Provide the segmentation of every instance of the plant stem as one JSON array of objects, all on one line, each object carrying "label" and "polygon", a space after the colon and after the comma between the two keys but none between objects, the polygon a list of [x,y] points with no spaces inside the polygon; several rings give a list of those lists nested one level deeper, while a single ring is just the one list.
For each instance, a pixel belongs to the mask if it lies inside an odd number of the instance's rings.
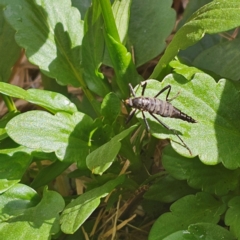
[{"label": "plant stem", "polygon": [[7,107],[9,111],[9,112],[13,112],[17,111],[16,107],[11,97],[7,96],[3,94],[1,94],[1,96],[3,100],[5,103],[5,104]]}]

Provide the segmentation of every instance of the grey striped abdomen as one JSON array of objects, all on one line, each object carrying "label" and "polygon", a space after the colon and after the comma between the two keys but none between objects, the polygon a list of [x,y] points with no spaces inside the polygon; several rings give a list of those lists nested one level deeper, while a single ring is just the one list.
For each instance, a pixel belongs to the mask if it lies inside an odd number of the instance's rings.
[{"label": "grey striped abdomen", "polygon": [[129,105],[134,108],[136,108],[140,110],[149,112],[150,113],[159,115],[163,117],[176,118],[182,119],[182,120],[194,123],[197,121],[194,119],[182,112],[170,103],[166,101],[161,100],[161,99],[146,97],[137,97],[135,98],[130,98],[129,101]]}]

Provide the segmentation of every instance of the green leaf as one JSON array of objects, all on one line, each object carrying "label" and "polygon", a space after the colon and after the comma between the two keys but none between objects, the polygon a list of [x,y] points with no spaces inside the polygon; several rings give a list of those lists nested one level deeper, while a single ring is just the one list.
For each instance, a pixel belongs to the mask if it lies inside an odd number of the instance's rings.
[{"label": "green leaf", "polygon": [[20,46],[26,49],[26,55],[31,62],[39,66],[39,67],[43,73],[50,77],[55,78],[62,84],[71,84],[76,87],[85,85],[83,83],[80,65],[80,45],[82,44],[83,30],[83,23],[81,20],[79,11],[75,8],[71,6],[71,1],[67,0],[57,1],[59,2],[49,1],[42,1],[38,0],[34,1],[15,0],[11,0],[7,6],[5,12],[5,17],[11,25],[16,31],[15,39]]},{"label": "green leaf", "polygon": [[148,191],[144,194],[144,198],[146,199],[164,202],[167,203],[173,202],[182,197],[186,195],[195,193],[196,191],[191,188],[187,185],[186,181],[180,181],[175,179],[168,175],[166,175],[155,183],[151,185]]},{"label": "green leaf", "polygon": [[73,113],[77,111],[76,107],[73,103],[69,101],[69,99],[61,94],[49,91],[36,89],[30,89],[26,91],[19,87],[9,84],[1,82],[0,83],[0,91],[1,93],[11,97],[23,99],[27,101],[40,106],[44,108],[53,113],[56,113],[60,111],[64,111],[69,113]]},{"label": "green leaf", "polygon": [[178,55],[181,60],[189,65],[193,65],[192,63],[197,56],[207,49],[210,48],[215,45],[222,41],[224,41],[224,37],[223,39],[219,34],[215,34],[213,35],[205,35],[200,41],[184,50],[181,50]]},{"label": "green leaf", "polygon": [[120,90],[116,89],[116,94],[122,98],[126,98],[128,96],[129,92],[128,83],[132,83],[134,86],[140,82],[141,78],[138,74],[136,70],[135,65],[133,64],[131,55],[127,50],[124,45],[116,41],[112,36],[108,35],[107,34],[105,41],[107,42],[108,50],[113,66],[115,71],[116,77],[114,80],[117,84],[119,89]]},{"label": "green leaf", "polygon": [[193,188],[200,189],[203,191],[218,195],[224,195],[231,191],[235,190],[237,188],[239,181],[240,169],[234,170],[229,170],[225,168],[221,163],[215,166],[211,166],[205,165],[200,162],[198,158],[190,159],[185,158],[179,155],[175,152],[169,147],[164,149],[162,161],[164,167],[168,173],[175,178],[181,180],[187,180],[188,184]]},{"label": "green leaf", "polygon": [[8,221],[7,220],[11,218],[9,217],[16,216],[23,214],[25,210],[35,206],[39,203],[40,200],[36,192],[31,188],[25,185],[21,184],[17,184],[8,189],[7,191],[0,195],[0,216],[1,214],[0,222]]},{"label": "green leaf", "polygon": [[234,235],[238,240],[240,237],[240,231],[239,227],[240,221],[240,197],[238,196],[233,198],[228,202],[228,206],[229,208],[227,211],[225,215],[225,224],[230,227],[230,232],[234,234]]},{"label": "green leaf", "polygon": [[123,131],[112,138],[111,140],[95,150],[88,155],[86,160],[87,166],[94,174],[98,174],[102,175],[104,171],[105,171],[111,166],[121,147],[121,145],[120,141],[132,132],[136,127],[136,125],[134,125],[129,128]]},{"label": "green leaf", "polygon": [[0,153],[0,164],[1,168],[0,173],[0,193],[4,192],[19,182],[31,162],[32,157],[28,154],[24,152],[18,152],[14,153],[11,148],[7,153],[6,149],[4,154],[2,150]]},{"label": "green leaf", "polygon": [[[102,14],[104,21],[104,36],[106,45],[115,73],[116,77],[112,81],[114,88],[116,88],[115,93],[121,98],[126,98],[128,93],[128,84],[129,82],[135,85],[139,82],[141,78],[137,72],[130,53],[129,53],[124,45],[120,42],[120,38],[118,33],[110,3],[103,0],[100,0],[101,10],[102,10]],[[125,10],[128,14],[128,12],[129,3],[125,5]]]},{"label": "green leaf", "polygon": [[150,77],[153,78],[157,78],[161,72],[164,67],[171,61],[173,57],[177,55],[178,51],[181,49],[185,49],[190,46],[196,43],[203,38],[206,33],[211,34],[227,31],[234,28],[238,27],[240,24],[240,2],[237,0],[231,0],[227,1],[223,0],[215,0],[199,9],[196,13],[194,13],[188,21],[174,36],[171,42],[168,46],[163,56],[158,63]]},{"label": "green leaf", "polygon": [[176,12],[171,8],[172,0],[158,1],[160,0],[152,0],[151,3],[143,0],[133,0],[130,11],[131,14],[130,19],[128,37],[128,44],[133,48],[134,54],[134,61],[136,66],[140,66],[157,56],[165,49],[166,45],[166,39],[170,34],[174,27],[176,18]]},{"label": "green leaf", "polygon": [[0,7],[0,50],[1,56],[5,56],[1,58],[0,59],[0,81],[8,82],[12,71],[12,68],[15,63],[20,56],[21,48],[17,45],[15,40],[14,38],[15,32],[9,25],[3,17],[3,12],[1,6]]},{"label": "green leaf", "polygon": [[80,12],[81,14],[81,19],[83,20],[86,13],[88,9],[91,5],[91,0],[77,1],[79,0],[71,0],[72,4],[72,6],[76,7]]},{"label": "green leaf", "polygon": [[34,179],[31,184],[31,187],[35,189],[40,187],[46,185],[53,180],[69,167],[72,163],[66,162],[55,161],[55,162],[40,170],[40,171]]},{"label": "green leaf", "polygon": [[126,176],[122,175],[117,178],[108,182],[103,185],[99,187],[89,191],[83,194],[69,204],[67,205],[62,214],[61,219],[61,224],[62,224],[61,228],[63,232],[69,234],[73,234],[89,217],[92,213],[98,206],[100,203],[100,199],[108,195],[116,186],[120,185],[124,181],[125,177]]},{"label": "green leaf", "polygon": [[[234,236],[227,230],[224,228],[218,225],[210,223],[196,223],[198,224],[193,224],[189,226],[188,230],[180,231],[178,231],[164,238],[164,240],[203,240],[201,239],[207,240],[220,239],[235,240]],[[153,240],[151,239],[149,238],[149,240]]]},{"label": "green leaf", "polygon": [[190,234],[196,238],[194,239],[202,239],[206,240],[219,239],[224,239],[233,240],[235,239],[233,235],[226,229],[218,225],[209,223],[197,223],[199,224],[194,224],[190,225],[188,231],[189,229]]},{"label": "green leaf", "polygon": [[181,63],[180,61],[174,60],[169,63],[170,68],[171,67],[172,67],[174,72],[183,76],[187,79],[192,79],[193,76],[197,73],[204,73],[204,72],[197,68],[189,66],[186,65]]},{"label": "green leaf", "polygon": [[69,162],[81,162],[81,164],[85,165],[85,158],[88,154],[91,143],[89,138],[92,127],[93,121],[90,117],[79,112],[77,112],[72,115],[65,113],[57,113],[56,115],[52,115],[46,112],[40,111],[31,111],[17,116],[8,123],[6,129],[8,134],[13,140],[22,145],[39,151],[48,152],[55,152],[55,153],[59,160],[63,160]]},{"label": "green leaf", "polygon": [[220,220],[220,216],[225,210],[225,205],[218,201],[213,197],[209,194],[201,192],[203,193],[197,193],[195,196],[191,195],[186,196],[173,203],[170,208],[171,212],[161,215],[155,222],[150,232],[149,239],[153,240],[162,239],[177,231],[182,230],[187,230],[190,224],[201,223],[212,223],[216,224]]},{"label": "green leaf", "polygon": [[18,112],[8,112],[7,115],[6,113],[2,119],[0,119],[0,140],[2,140],[8,137],[7,132],[6,134],[6,130],[5,128],[7,123],[14,117],[20,113]]},{"label": "green leaf", "polygon": [[[147,113],[145,114],[149,123],[152,135],[161,139],[170,138],[172,147],[179,153],[184,156],[188,156],[192,157],[199,155],[200,160],[205,164],[212,165],[222,162],[225,167],[229,169],[237,169],[240,165],[240,153],[236,150],[240,141],[240,110],[236,102],[240,101],[238,91],[232,83],[223,79],[217,83],[208,75],[199,73],[195,75],[193,79],[189,81],[180,76],[175,74],[167,76],[162,83],[155,80],[148,80],[146,89],[145,96],[154,96],[165,86],[170,84],[173,87],[169,96],[171,98],[180,92],[179,96],[171,102],[176,107],[188,115],[197,120],[197,123],[190,123],[178,119],[157,117],[174,130],[176,130],[190,149],[192,151],[192,156],[190,155],[189,151],[185,148],[175,134],[161,126],[154,118]],[[166,92],[159,96],[162,100],[166,100]],[[143,124],[142,115],[139,111],[137,115]],[[140,95],[141,89],[139,88],[137,93]]]},{"label": "green leaf", "polygon": [[128,31],[130,14],[129,15],[131,4],[132,6],[132,0],[116,0],[113,2],[112,9],[116,25],[121,43],[125,43]]},{"label": "green leaf", "polygon": [[24,214],[14,217],[10,219],[6,222],[0,223],[0,238],[2,239],[9,240],[16,239],[16,236],[20,236],[24,239],[36,239],[34,240],[50,239],[51,235],[55,234],[59,232],[59,213],[63,210],[64,206],[64,202],[62,197],[56,192],[50,191],[45,190],[41,202],[36,206],[25,210]]},{"label": "green leaf", "polygon": [[183,17],[182,18],[178,25],[178,27],[179,29],[182,25],[186,23],[193,13],[195,12],[201,7],[213,1],[211,0],[200,0],[196,1],[190,1],[188,2],[186,7],[183,13]]},{"label": "green leaf", "polygon": [[215,73],[222,77],[223,77],[234,80],[239,80],[240,78],[240,74],[238,70],[238,67],[240,63],[240,50],[239,52],[240,44],[240,39],[236,38],[235,40],[225,42],[221,42],[203,51],[196,57],[192,63],[195,66],[199,68],[214,72]]},{"label": "green leaf", "polygon": [[84,70],[83,75],[84,75],[84,79],[91,90],[97,94],[103,97],[110,91],[108,80],[104,76],[99,70],[101,64],[103,59],[104,49],[104,39],[102,30],[103,20],[101,14],[100,7],[98,1],[94,1],[94,4],[89,8],[85,18],[85,22],[84,29],[85,34],[83,38],[82,47],[82,66]]},{"label": "green leaf", "polygon": [[101,112],[105,119],[108,123],[113,124],[120,113],[121,109],[121,103],[119,99],[116,95],[116,94],[112,92],[110,93],[104,97],[104,98],[101,105]]}]

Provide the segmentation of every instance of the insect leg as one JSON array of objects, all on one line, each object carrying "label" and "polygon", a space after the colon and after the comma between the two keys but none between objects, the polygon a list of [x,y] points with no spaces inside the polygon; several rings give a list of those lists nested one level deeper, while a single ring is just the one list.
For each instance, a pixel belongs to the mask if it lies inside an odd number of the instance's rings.
[{"label": "insect leg", "polygon": [[190,155],[192,155],[192,153],[190,149],[179,135],[176,131],[177,130],[172,129],[160,120],[153,114],[149,112],[159,123],[167,129],[171,131],[173,131],[173,132],[179,139],[187,150],[189,151]]},{"label": "insect leg", "polygon": [[143,111],[141,111],[142,113],[143,119],[144,121],[148,132],[150,132],[150,127],[147,120],[145,115]]},{"label": "insect leg", "polygon": [[166,97],[166,101],[169,102],[170,102],[176,98],[177,98],[180,92],[179,92],[173,97],[169,99],[169,97],[168,99],[171,89],[171,85],[168,85],[166,86],[157,93],[154,97],[155,98],[156,98],[162,93],[168,89],[168,91]]},{"label": "insect leg", "polygon": [[129,86],[130,92],[135,98],[136,96],[135,92],[131,84],[129,82]]},{"label": "insect leg", "polygon": [[137,109],[132,109],[130,113],[127,118],[126,123],[127,124],[133,117]]},{"label": "insect leg", "polygon": [[147,84],[147,82],[145,81],[141,83],[142,91],[141,96],[144,96],[145,91]]},{"label": "insect leg", "polygon": [[154,97],[155,98],[156,98],[162,93],[168,89],[168,94],[167,92],[166,101],[168,98],[169,94],[171,90],[171,85],[168,85],[166,86],[159,91]]}]

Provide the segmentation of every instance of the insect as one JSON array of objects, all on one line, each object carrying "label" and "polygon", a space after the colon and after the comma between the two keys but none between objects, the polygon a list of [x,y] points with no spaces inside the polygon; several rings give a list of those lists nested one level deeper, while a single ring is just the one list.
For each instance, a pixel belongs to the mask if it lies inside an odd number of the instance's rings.
[{"label": "insect", "polygon": [[[176,118],[192,123],[196,123],[197,121],[193,119],[193,118],[182,112],[171,104],[170,102],[177,97],[179,93],[178,93],[172,98],[168,98],[171,90],[171,85],[167,85],[162,89],[153,97],[145,97],[144,95],[147,84],[146,80],[145,82],[141,82],[142,92],[140,97],[136,97],[136,94],[131,84],[129,84],[130,91],[133,97],[131,97],[125,100],[125,104],[130,107],[132,108],[132,110],[129,115],[126,121],[127,124],[132,118],[138,109],[142,112],[143,119],[145,123],[148,133],[150,130],[150,128],[147,120],[145,116],[144,111],[148,112],[148,113],[156,119],[162,126],[171,131],[173,131],[176,136],[177,136],[184,146],[190,153],[192,156],[192,152],[183,140],[176,131],[168,126],[154,115],[154,114],[159,115],[163,117]],[[168,91],[166,97],[166,101],[156,98],[161,94],[168,89]]]}]

